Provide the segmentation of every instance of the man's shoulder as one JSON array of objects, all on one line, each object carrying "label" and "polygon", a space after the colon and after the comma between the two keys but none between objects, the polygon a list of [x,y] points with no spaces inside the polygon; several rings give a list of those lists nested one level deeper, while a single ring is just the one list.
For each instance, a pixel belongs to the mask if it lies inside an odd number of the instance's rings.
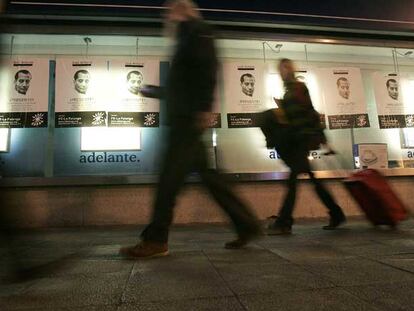
[{"label": "man's shoulder", "polygon": [[212,26],[208,24],[204,21],[200,19],[201,20],[194,20],[190,22],[191,26],[192,32],[198,35],[203,36],[213,36],[213,30]]},{"label": "man's shoulder", "polygon": [[307,86],[304,82],[298,81],[294,81],[296,82],[293,82],[291,86],[293,90],[297,91],[298,92],[307,92],[308,90]]},{"label": "man's shoulder", "polygon": [[295,87],[302,88],[307,88],[306,84],[303,82],[299,81],[295,81],[294,83]]}]

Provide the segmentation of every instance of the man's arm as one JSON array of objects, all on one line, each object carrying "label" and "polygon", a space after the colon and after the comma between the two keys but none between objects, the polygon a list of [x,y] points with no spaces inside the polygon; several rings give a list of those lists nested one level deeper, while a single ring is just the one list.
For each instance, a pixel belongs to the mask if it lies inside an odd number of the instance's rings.
[{"label": "man's arm", "polygon": [[145,85],[140,89],[140,93],[145,97],[151,98],[162,99],[165,97],[165,88],[163,87],[152,85]]}]

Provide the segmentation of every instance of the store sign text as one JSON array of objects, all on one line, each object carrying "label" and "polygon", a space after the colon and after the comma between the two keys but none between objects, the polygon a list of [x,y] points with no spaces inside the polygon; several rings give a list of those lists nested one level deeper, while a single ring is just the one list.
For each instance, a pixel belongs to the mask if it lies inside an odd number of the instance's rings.
[{"label": "store sign text", "polygon": [[90,163],[139,163],[140,161],[137,156],[136,154],[125,153],[121,154],[117,153],[117,154],[105,152],[93,152],[88,155],[84,154],[80,156],[80,163],[85,163],[83,164]]}]

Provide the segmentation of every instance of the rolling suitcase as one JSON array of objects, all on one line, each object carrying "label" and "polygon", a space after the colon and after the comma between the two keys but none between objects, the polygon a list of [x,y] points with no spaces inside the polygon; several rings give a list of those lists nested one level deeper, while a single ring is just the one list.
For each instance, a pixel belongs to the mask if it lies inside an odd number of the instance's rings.
[{"label": "rolling suitcase", "polygon": [[380,225],[388,225],[393,228],[397,226],[399,222],[406,219],[408,215],[407,210],[402,202],[391,188],[386,179],[377,171],[373,169],[366,169],[352,175],[344,182],[346,187],[350,193],[358,203],[368,218],[375,226]]}]

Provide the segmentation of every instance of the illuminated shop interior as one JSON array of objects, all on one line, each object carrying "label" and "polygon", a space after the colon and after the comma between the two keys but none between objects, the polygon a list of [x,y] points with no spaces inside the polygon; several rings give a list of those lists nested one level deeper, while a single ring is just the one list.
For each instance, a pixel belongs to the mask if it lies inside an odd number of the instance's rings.
[{"label": "illuminated shop interior", "polygon": [[[266,98],[279,97],[283,94],[283,86],[276,72],[277,61],[281,58],[289,58],[295,61],[298,68],[311,71],[318,68],[335,67],[356,67],[361,69],[366,101],[371,127],[358,129],[325,130],[332,144],[341,155],[341,169],[351,169],[355,167],[353,149],[355,144],[387,144],[389,170],[408,170],[413,167],[414,160],[411,156],[414,150],[414,128],[400,129],[380,129],[373,85],[373,74],[379,71],[412,74],[413,79],[406,83],[411,83],[412,91],[405,94],[409,101],[414,102],[414,49],[388,47],[382,42],[371,43],[351,42],[344,43],[333,40],[314,40],[310,42],[287,41],[285,36],[284,40],[261,40],[256,38],[230,39],[217,39],[217,45],[221,61],[252,61],[265,64],[268,69],[266,80]],[[39,170],[32,170],[37,177],[65,176],[72,165],[79,165],[79,156],[85,153],[97,151],[102,152],[135,152],[140,161],[133,172],[123,163],[118,167],[80,167],[74,169],[73,175],[154,175],[158,172],[156,161],[163,146],[163,125],[159,128],[146,129],[136,128],[104,128],[60,129],[54,128],[52,119],[44,134],[35,133],[39,148],[45,148],[40,154],[43,158],[40,164],[30,162],[22,165],[39,165]],[[157,58],[161,64],[167,62],[172,47],[170,42],[160,37],[143,36],[138,38],[130,36],[52,35],[18,34],[5,34],[1,39],[4,47],[3,54],[5,58],[24,56],[43,57],[53,62],[59,57],[104,57],[111,60],[120,57],[138,58],[143,57]],[[212,160],[219,169],[236,174],[282,172],[287,170],[282,161],[274,158],[271,152],[265,148],[265,140],[259,128],[227,129],[226,106],[224,95],[225,81],[225,72],[220,72],[218,98],[221,108],[222,128],[207,131],[205,138],[207,145],[214,149]],[[31,150],[21,142],[12,140],[21,137],[23,131],[30,135],[41,129],[9,129],[0,129],[0,150],[3,161],[11,161],[10,167],[3,174],[8,177],[32,177],[29,172],[27,176],[15,173],[13,167],[20,165],[11,159],[13,153],[25,153],[29,158]],[[327,172],[338,170],[338,161],[329,161],[316,152],[312,158],[316,171]],[[49,113],[53,119],[55,86],[50,85]],[[315,95],[315,79],[311,77],[309,89]],[[90,43],[85,44],[85,37],[91,38]],[[13,135],[13,131],[19,131],[20,135]],[[110,92],[110,86],[107,86],[105,92]],[[163,108],[159,111],[162,119]],[[66,140],[70,148],[64,145]]]}]

